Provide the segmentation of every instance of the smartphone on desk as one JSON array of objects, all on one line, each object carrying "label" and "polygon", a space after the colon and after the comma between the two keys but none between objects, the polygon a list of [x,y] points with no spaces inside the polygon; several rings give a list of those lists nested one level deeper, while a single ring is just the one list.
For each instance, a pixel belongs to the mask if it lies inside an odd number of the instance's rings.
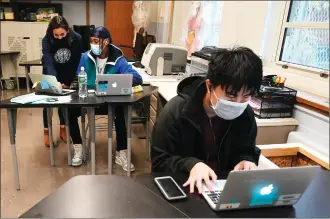
[{"label": "smartphone on desk", "polygon": [[165,177],[158,177],[154,178],[154,180],[156,184],[167,200],[174,200],[183,199],[187,198],[187,196],[177,183],[175,181],[172,177],[168,176],[163,176]]}]

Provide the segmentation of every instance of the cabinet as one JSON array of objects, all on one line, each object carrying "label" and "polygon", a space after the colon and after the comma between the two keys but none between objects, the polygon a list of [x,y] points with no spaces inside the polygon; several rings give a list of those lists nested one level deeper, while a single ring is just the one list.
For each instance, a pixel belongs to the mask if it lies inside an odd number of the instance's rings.
[{"label": "cabinet", "polygon": [[[19,77],[25,77],[25,71],[24,67],[18,66],[20,62],[32,61],[41,58],[42,43],[42,38],[45,36],[48,23],[26,22],[5,21],[1,23],[1,51],[20,51],[16,65],[16,69]],[[16,72],[3,72],[3,79],[7,79],[16,76]],[[31,73],[42,73],[42,67],[31,67]]]}]

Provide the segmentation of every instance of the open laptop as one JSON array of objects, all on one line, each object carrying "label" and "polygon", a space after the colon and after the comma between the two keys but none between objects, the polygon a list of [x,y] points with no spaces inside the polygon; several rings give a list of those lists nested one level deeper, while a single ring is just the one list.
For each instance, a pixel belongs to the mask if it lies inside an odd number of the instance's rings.
[{"label": "open laptop", "polygon": [[95,94],[98,96],[119,95],[131,95],[132,93],[132,85],[133,75],[131,74],[102,74],[100,75],[96,75],[96,87]]},{"label": "open laptop", "polygon": [[29,76],[33,84],[34,84],[37,82],[45,81],[50,85],[51,89],[44,89],[41,91],[37,91],[36,94],[47,94],[58,95],[62,96],[70,94],[74,92],[75,92],[75,90],[67,89],[63,89],[62,90],[61,85],[57,80],[55,76],[51,75],[38,74],[30,73]]},{"label": "open laptop", "polygon": [[226,180],[217,180],[212,187],[213,191],[209,191],[205,185],[203,185],[204,192],[202,194],[212,209],[217,211],[267,207],[280,206],[290,206],[296,203],[305,191],[317,173],[321,168],[318,166],[305,166],[303,167],[294,167],[274,169],[269,169],[242,171],[232,171]]}]

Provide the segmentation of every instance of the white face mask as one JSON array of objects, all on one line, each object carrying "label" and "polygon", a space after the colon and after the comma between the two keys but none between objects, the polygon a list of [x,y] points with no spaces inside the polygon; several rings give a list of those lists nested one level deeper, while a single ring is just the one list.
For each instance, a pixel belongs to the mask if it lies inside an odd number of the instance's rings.
[{"label": "white face mask", "polygon": [[247,106],[249,101],[243,103],[239,103],[226,100],[218,98],[213,89],[213,94],[214,94],[217,100],[217,102],[215,106],[214,106],[212,102],[212,97],[211,100],[211,105],[217,115],[218,116],[226,120],[232,120],[238,117],[243,113]]}]

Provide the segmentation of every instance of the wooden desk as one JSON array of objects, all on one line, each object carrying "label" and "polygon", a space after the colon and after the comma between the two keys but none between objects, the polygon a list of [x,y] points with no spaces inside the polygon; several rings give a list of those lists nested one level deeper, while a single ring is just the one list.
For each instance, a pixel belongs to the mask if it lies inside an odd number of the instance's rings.
[{"label": "wooden desk", "polygon": [[54,218],[182,218],[186,216],[151,191],[147,189],[142,185],[128,177],[118,176],[76,176],[69,180],[56,191],[42,200],[26,212],[19,217],[24,218],[38,218],[42,217],[47,218],[49,217]]}]

